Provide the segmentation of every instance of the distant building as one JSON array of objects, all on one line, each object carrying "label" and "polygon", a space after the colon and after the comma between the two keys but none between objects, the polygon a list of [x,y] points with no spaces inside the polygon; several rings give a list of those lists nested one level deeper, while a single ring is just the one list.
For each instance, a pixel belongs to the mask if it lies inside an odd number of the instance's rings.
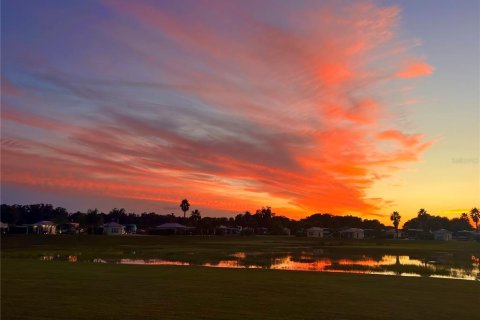
[{"label": "distant building", "polygon": [[184,225],[177,223],[165,223],[163,224],[155,227],[149,230],[151,234],[167,235],[171,235],[186,234],[188,227]]},{"label": "distant building", "polygon": [[215,233],[218,235],[239,235],[242,229],[241,227],[229,227],[222,225],[217,228]]},{"label": "distant building", "polygon": [[371,239],[376,238],[378,235],[378,230],[374,229],[363,229],[364,231],[364,238]]},{"label": "distant building", "polygon": [[124,226],[116,222],[110,222],[103,225],[103,233],[107,235],[121,235],[126,234]]},{"label": "distant building", "polygon": [[61,234],[76,234],[80,233],[80,227],[79,223],[70,222],[68,223],[62,224],[57,227],[57,232]]},{"label": "distant building", "polygon": [[0,222],[0,233],[3,234],[7,234],[9,230],[9,225],[6,223]]},{"label": "distant building", "polygon": [[452,232],[448,231],[450,230],[443,229],[438,230],[433,232],[434,238],[434,240],[447,241],[452,240]]},{"label": "distant building", "polygon": [[464,240],[462,241],[473,240],[475,237],[475,232],[473,231],[466,230],[462,230],[454,233],[453,238],[457,239],[458,240]]},{"label": "distant building", "polygon": [[364,231],[363,229],[355,228],[351,228],[347,229],[340,231],[340,236],[341,238],[350,239],[364,239],[365,235],[364,236]]},{"label": "distant building", "polygon": [[389,229],[385,231],[385,236],[390,239],[398,239],[402,238],[403,235],[402,230],[397,230],[397,231],[394,229]]},{"label": "distant building", "polygon": [[290,229],[285,227],[284,229],[283,227],[283,234],[289,236],[291,235],[291,231]]},{"label": "distant building", "polygon": [[315,227],[311,227],[306,230],[307,237],[312,237],[323,238],[324,236],[324,228]]},{"label": "distant building", "polygon": [[56,234],[57,226],[54,222],[50,221],[47,221],[43,220],[45,221],[40,221],[31,225],[32,229],[32,232],[38,234]]},{"label": "distant building", "polygon": [[417,239],[422,238],[422,237],[424,234],[425,233],[424,230],[420,229],[408,229],[404,231],[404,236],[409,239]]},{"label": "distant building", "polygon": [[125,225],[125,230],[127,234],[136,234],[137,232],[137,228],[136,224],[129,224]]}]

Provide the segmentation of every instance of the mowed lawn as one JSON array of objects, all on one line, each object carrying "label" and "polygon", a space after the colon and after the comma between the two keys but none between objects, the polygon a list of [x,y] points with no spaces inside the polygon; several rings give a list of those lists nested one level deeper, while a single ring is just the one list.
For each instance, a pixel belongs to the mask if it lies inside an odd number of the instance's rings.
[{"label": "mowed lawn", "polygon": [[145,266],[33,261],[29,260],[5,259],[2,263],[2,319],[218,319],[479,319],[480,305],[480,286],[479,282],[442,279],[389,277],[385,276],[265,270],[257,269],[229,269],[177,266]]},{"label": "mowed lawn", "polygon": [[287,271],[259,269],[229,269],[183,266],[96,264],[88,262],[39,261],[41,254],[80,254],[94,257],[131,255],[134,250],[136,256],[201,260],[202,255],[218,258],[235,251],[256,250],[264,252],[306,247],[350,248],[354,250],[408,251],[439,250],[465,255],[480,253],[480,244],[476,242],[421,242],[381,241],[327,242],[316,239],[276,237],[215,237],[207,238],[185,237],[161,237],[51,236],[9,236],[2,239],[1,284],[1,319],[260,319],[480,319],[480,282],[444,279],[396,277],[389,276]]}]

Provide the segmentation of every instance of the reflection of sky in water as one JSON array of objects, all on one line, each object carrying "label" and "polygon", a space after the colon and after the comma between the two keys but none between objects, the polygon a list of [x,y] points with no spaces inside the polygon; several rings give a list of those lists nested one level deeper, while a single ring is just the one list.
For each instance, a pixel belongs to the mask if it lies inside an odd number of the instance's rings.
[{"label": "reflection of sky in water", "polygon": [[184,265],[186,266],[191,265],[188,262],[174,261],[163,260],[157,259],[121,259],[115,262],[115,263],[119,264],[123,264],[144,265]]},{"label": "reflection of sky in water", "polygon": [[[384,255],[380,258],[376,259],[366,256],[361,256],[357,258],[319,258],[310,256],[303,252],[299,259],[291,255],[280,257],[270,259],[270,263],[266,265],[258,263],[245,261],[249,255],[244,252],[237,252],[230,255],[228,260],[223,260],[198,264],[181,261],[158,259],[103,259],[99,258],[89,261],[96,263],[109,263],[135,265],[172,265],[185,266],[196,265],[208,267],[231,268],[263,268],[279,270],[289,270],[367,274],[393,275],[409,277],[415,277],[426,276],[436,278],[463,279],[464,280],[480,280],[480,257],[471,256],[471,267],[464,268],[447,266],[435,261],[417,259],[406,255],[399,256],[391,255]],[[78,262],[77,255],[58,255],[56,256],[43,256],[41,260],[59,260],[71,262]],[[409,268],[414,267],[417,272],[412,272]]]}]

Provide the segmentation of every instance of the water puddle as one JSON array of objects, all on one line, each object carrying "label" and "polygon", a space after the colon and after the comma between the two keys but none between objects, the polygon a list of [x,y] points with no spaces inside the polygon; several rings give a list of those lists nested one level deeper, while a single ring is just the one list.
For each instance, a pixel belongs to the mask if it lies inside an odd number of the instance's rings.
[{"label": "water puddle", "polygon": [[298,254],[278,254],[272,255],[255,253],[237,252],[230,254],[226,259],[222,260],[203,262],[194,262],[159,259],[136,259],[128,258],[114,259],[100,258],[81,260],[75,255],[42,256],[42,260],[55,260],[73,262],[80,262],[103,263],[133,265],[162,265],[195,266],[222,268],[248,268],[282,270],[324,272],[350,273],[361,274],[372,274],[409,277],[426,277],[480,281],[480,257],[472,256],[468,261],[456,262],[448,261],[449,256],[440,255],[436,257],[421,258],[404,255],[385,255],[374,257],[364,255],[356,256],[346,256],[330,255],[318,256],[318,252],[310,253],[303,251]]}]

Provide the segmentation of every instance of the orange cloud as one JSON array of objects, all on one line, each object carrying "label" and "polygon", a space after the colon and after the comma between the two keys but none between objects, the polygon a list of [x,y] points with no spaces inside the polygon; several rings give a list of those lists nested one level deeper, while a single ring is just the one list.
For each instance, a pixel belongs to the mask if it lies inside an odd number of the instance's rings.
[{"label": "orange cloud", "polygon": [[420,60],[418,61],[411,61],[407,63],[405,63],[405,65],[403,69],[397,72],[397,77],[402,78],[412,78],[430,75],[431,74],[433,73],[434,69],[432,66]]},{"label": "orange cloud", "polygon": [[[90,78],[49,74],[39,75],[37,81],[46,83],[62,94],[44,94],[42,103],[72,106],[60,121],[15,107],[19,100],[10,100],[11,105],[2,116],[10,124],[39,128],[50,134],[48,139],[13,130],[2,145],[2,181],[34,188],[118,198],[137,199],[141,208],[142,201],[151,200],[169,204],[184,197],[207,210],[253,210],[268,203],[279,213],[297,217],[315,212],[375,214],[388,199],[367,199],[366,192],[375,181],[393,173],[405,164],[416,162],[431,143],[420,134],[407,135],[393,125],[389,110],[375,93],[380,88],[388,88],[398,76],[427,74],[425,62],[413,64],[397,75],[390,70],[398,70],[410,52],[396,36],[399,8],[377,6],[369,2],[342,7],[334,3],[296,12],[275,5],[277,16],[284,17],[281,24],[257,17],[238,3],[225,6],[217,18],[207,2],[198,13],[185,19],[166,8],[129,1],[106,1],[105,5],[117,19],[100,21],[98,35],[109,35],[103,40],[120,49],[116,54],[125,66],[143,72],[110,76],[119,69],[85,68],[93,72]],[[26,88],[18,98],[25,104],[40,98]],[[111,55],[93,52],[90,64],[111,59]],[[77,105],[90,109],[75,112]]]}]

